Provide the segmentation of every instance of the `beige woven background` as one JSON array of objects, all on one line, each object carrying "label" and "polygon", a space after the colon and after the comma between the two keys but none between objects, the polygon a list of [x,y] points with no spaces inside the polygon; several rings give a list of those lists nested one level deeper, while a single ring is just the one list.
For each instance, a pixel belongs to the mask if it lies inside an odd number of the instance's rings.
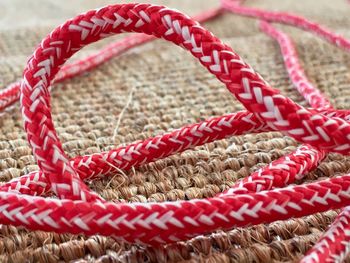
[{"label": "beige woven background", "polygon": [[[211,116],[237,111],[242,108],[223,86],[199,65],[188,53],[164,41],[157,40],[127,53],[84,75],[57,85],[52,94],[53,112],[55,123],[66,152],[72,157],[78,155],[106,150],[195,122]],[[59,261],[100,262],[261,262],[294,261],[301,257],[319,237],[336,215],[336,210],[308,217],[224,232],[218,232],[211,235],[198,237],[190,241],[158,249],[119,243],[109,238],[97,236],[92,237],[60,235],[0,225],[0,262],[55,262]],[[146,202],[210,197],[257,169],[291,151],[298,145],[294,140],[283,136],[279,133],[240,136],[212,143],[130,171],[126,171],[101,181],[91,182],[90,187],[109,200],[119,199]],[[122,1],[79,0],[75,1],[47,1],[0,0],[0,88],[20,78],[26,59],[43,37],[59,24],[81,12],[104,5]],[[274,86],[293,99],[306,105],[301,96],[295,91],[287,76],[277,44],[259,31],[255,20],[227,14],[204,25],[230,45]],[[349,108],[350,55],[303,31],[280,26],[293,37],[308,77],[325,93],[338,108]],[[18,106],[0,118],[0,178],[2,182],[37,169],[29,147],[26,142]],[[350,5],[344,0],[302,0],[249,0],[246,4],[267,9],[284,10],[300,14],[319,22],[350,38]],[[332,153],[315,171],[307,175],[301,183],[348,172],[350,165],[350,159]],[[215,0],[147,1],[165,4],[190,14],[218,5]],[[82,51],[77,55],[82,57],[114,39],[110,39]]]}]

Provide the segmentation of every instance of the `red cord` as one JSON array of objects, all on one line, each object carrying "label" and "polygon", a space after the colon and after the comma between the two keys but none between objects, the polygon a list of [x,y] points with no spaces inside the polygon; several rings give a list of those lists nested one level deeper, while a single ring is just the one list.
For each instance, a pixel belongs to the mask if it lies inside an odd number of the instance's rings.
[{"label": "red cord", "polygon": [[[337,218],[330,228],[323,236],[320,240],[306,255],[302,262],[342,262],[345,257],[350,251],[350,228],[348,223],[350,219],[350,214],[347,207]],[[302,70],[293,44],[288,36],[277,30],[266,22],[261,21],[260,28],[279,42],[289,76],[297,89],[314,108],[333,108],[328,100],[316,89],[312,85],[307,79]],[[346,50],[349,50],[349,41],[341,37],[336,35],[324,28],[301,17],[280,12],[269,12],[252,8],[242,7],[224,0],[222,2],[228,3],[229,10],[236,13],[252,16],[256,18],[262,18],[276,22],[282,22],[303,28],[307,30],[315,33]]]},{"label": "red cord", "polygon": [[[210,33],[182,14],[159,6],[127,4],[111,6],[76,17],[53,31],[35,52],[25,71],[21,92],[22,111],[29,140],[42,172],[33,173],[10,182],[0,189],[6,191],[14,190],[29,194],[42,194],[51,188],[61,200],[0,192],[0,223],[25,226],[29,228],[62,232],[111,235],[133,242],[155,244],[186,239],[199,233],[205,233],[220,228],[228,229],[233,227],[272,221],[310,214],[344,206],[350,204],[350,197],[347,193],[350,186],[350,175],[305,185],[282,188],[316,167],[328,150],[347,154],[350,147],[347,135],[350,128],[347,121],[348,111],[334,111],[328,101],[308,82],[296,60],[289,57],[297,57],[293,46],[287,37],[267,24],[262,24],[262,28],[279,41],[283,54],[288,56],[285,61],[293,82],[313,107],[322,109],[306,109],[280,94],[269,86],[257,73],[226,45]],[[61,64],[83,46],[96,41],[106,35],[118,33],[122,31],[141,32],[164,38],[187,49],[242,102],[248,111],[211,119],[202,123],[183,128],[177,131],[105,153],[81,157],[68,161],[55,132],[51,119],[48,88]],[[164,157],[165,152],[169,155],[198,145],[234,134],[263,131],[280,130],[300,141],[311,145],[301,146],[298,150],[255,173],[226,192],[210,199],[148,204],[117,204],[105,202],[85,186],[82,180],[111,172],[114,165],[125,169]],[[322,36],[329,32],[307,21],[286,15],[287,19],[270,13],[273,19],[254,10],[254,14],[246,8],[243,13],[273,21],[300,23],[309,30],[317,31]],[[89,67],[66,68],[67,75],[62,75],[58,80],[76,75],[78,71],[92,68],[111,57],[100,59],[101,53],[93,59]],[[16,93],[9,93],[9,88],[2,97],[13,103]],[[326,39],[337,42],[339,46],[346,47],[346,41],[339,41],[339,37]],[[227,0],[222,2],[226,8],[235,6],[237,12],[237,5],[228,6]]]},{"label": "red cord", "polygon": [[347,51],[350,51],[350,40],[343,37],[334,33],[330,30],[318,24],[300,16],[299,16],[285,12],[280,12],[263,10],[255,8],[242,6],[237,4],[237,2],[229,0],[220,0],[223,8],[236,14],[251,17],[257,18],[266,21],[271,22],[275,22],[279,23],[293,26],[313,33],[323,38],[327,41],[334,45],[339,47]]},{"label": "red cord", "polygon": [[[112,43],[108,45],[100,51],[94,54],[70,64],[64,65],[57,74],[55,78],[54,83],[59,83],[63,81],[74,77],[84,72],[91,70],[115,57],[132,48],[148,42],[156,38],[152,36],[143,34],[137,34],[125,38],[119,41]],[[0,91],[0,111],[4,110],[19,100],[20,94],[20,89],[21,81],[10,84],[4,90]],[[200,22],[204,22],[208,20],[212,19],[218,16],[222,12],[221,8],[214,8],[201,13],[193,17],[193,19]]]}]

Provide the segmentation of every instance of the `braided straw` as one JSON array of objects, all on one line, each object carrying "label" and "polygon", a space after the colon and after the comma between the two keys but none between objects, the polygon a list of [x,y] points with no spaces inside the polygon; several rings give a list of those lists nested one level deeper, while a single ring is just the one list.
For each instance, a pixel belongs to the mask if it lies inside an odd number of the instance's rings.
[{"label": "braided straw", "polygon": [[[189,18],[178,12],[159,6],[130,4],[111,6],[87,13],[67,22],[44,39],[28,63],[21,89],[21,102],[28,138],[41,170],[6,184],[1,190],[14,190],[29,194],[42,194],[51,188],[62,200],[22,196],[11,193],[0,192],[0,222],[26,226],[32,229],[52,230],[62,232],[111,235],[133,242],[155,244],[186,239],[199,233],[204,233],[220,228],[224,229],[299,216],[341,207],[349,203],[349,175],[306,185],[270,190],[275,187],[283,187],[317,166],[318,162],[323,159],[326,151],[346,153],[349,147],[347,135],[348,128],[347,113],[333,110],[327,100],[307,83],[299,80],[305,76],[289,71],[291,78],[313,107],[324,107],[328,110],[306,109],[284,97],[270,87],[258,74],[227,46]],[[53,127],[50,110],[49,86],[60,66],[80,48],[101,38],[122,31],[141,32],[163,38],[187,49],[211,72],[227,86],[249,111],[231,114],[186,127],[174,132],[102,154],[79,157],[70,161],[65,155]],[[301,146],[297,151],[272,163],[217,197],[204,200],[141,204],[121,204],[107,203],[89,190],[81,180],[110,173],[115,166],[125,169],[164,157],[183,150],[234,134],[278,129],[300,141],[310,144]],[[285,59],[287,68],[293,68],[293,61]],[[263,24],[273,36],[273,29]],[[289,40],[281,38],[285,45]]]}]

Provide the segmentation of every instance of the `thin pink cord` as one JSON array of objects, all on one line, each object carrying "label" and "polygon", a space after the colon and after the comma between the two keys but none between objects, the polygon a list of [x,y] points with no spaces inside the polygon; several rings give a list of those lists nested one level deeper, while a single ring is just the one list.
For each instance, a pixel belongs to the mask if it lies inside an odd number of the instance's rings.
[{"label": "thin pink cord", "polygon": [[334,45],[344,49],[345,51],[350,51],[350,41],[347,39],[339,35],[334,33],[330,30],[324,27],[303,17],[292,14],[285,12],[280,12],[263,10],[256,8],[239,5],[236,1],[232,2],[231,0],[220,0],[223,8],[236,14],[256,18],[270,22],[275,22],[279,23],[293,26],[313,33],[321,37],[329,42]]},{"label": "thin pink cord", "polygon": [[313,85],[306,77],[302,68],[299,61],[298,56],[293,43],[289,37],[285,34],[279,31],[269,23],[265,21],[260,21],[260,29],[268,35],[275,39],[279,44],[286,68],[291,81],[299,92],[299,93],[303,95],[305,99],[309,103],[311,107],[320,109],[333,108],[331,104],[327,98],[316,88]]}]

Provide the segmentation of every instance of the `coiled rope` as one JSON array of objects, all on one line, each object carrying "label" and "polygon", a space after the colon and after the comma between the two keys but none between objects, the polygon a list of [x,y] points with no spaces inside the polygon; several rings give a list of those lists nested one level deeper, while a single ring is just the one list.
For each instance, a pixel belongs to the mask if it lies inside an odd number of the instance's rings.
[{"label": "coiled rope", "polygon": [[[304,185],[288,186],[316,167],[329,151],[348,154],[350,146],[348,111],[336,111],[324,96],[308,81],[299,64],[295,49],[289,37],[266,22],[260,22],[261,29],[279,42],[291,80],[312,108],[305,108],[297,104],[274,89],[230,48],[188,16],[165,7],[146,4],[124,4],[110,6],[88,12],[64,23],[44,39],[28,62],[21,85],[13,84],[0,93],[1,109],[5,109],[20,98],[25,130],[40,170],[10,181],[0,187],[0,223],[56,232],[111,235],[116,238],[132,242],[155,245],[183,240],[219,229],[228,229],[307,215],[350,205],[350,174]],[[160,136],[102,153],[78,157],[70,161],[63,151],[51,118],[49,85],[54,81],[58,82],[93,68],[129,48],[155,38],[162,38],[186,49],[210,72],[217,77],[248,110],[209,119]],[[271,163],[229,189],[213,198],[174,202],[118,204],[106,201],[90,190],[83,181],[113,173],[117,169],[127,169],[228,136],[264,131],[280,131],[304,144],[294,152]],[[241,6],[239,2],[221,0],[222,8],[238,14],[250,16],[267,21],[294,25],[315,33],[330,42],[348,51],[350,46],[349,41],[306,19],[284,13],[270,12]],[[347,221],[349,214],[347,207],[338,217],[327,233],[305,258],[305,262],[333,259],[342,260],[347,253],[349,244],[340,240],[348,241]],[[60,68],[72,55],[83,47],[100,39],[120,32],[135,32],[149,35],[132,36],[110,46],[85,60]],[[214,9],[199,17],[202,21],[221,14],[222,9]],[[39,197],[50,191],[54,192],[59,199]]]}]

